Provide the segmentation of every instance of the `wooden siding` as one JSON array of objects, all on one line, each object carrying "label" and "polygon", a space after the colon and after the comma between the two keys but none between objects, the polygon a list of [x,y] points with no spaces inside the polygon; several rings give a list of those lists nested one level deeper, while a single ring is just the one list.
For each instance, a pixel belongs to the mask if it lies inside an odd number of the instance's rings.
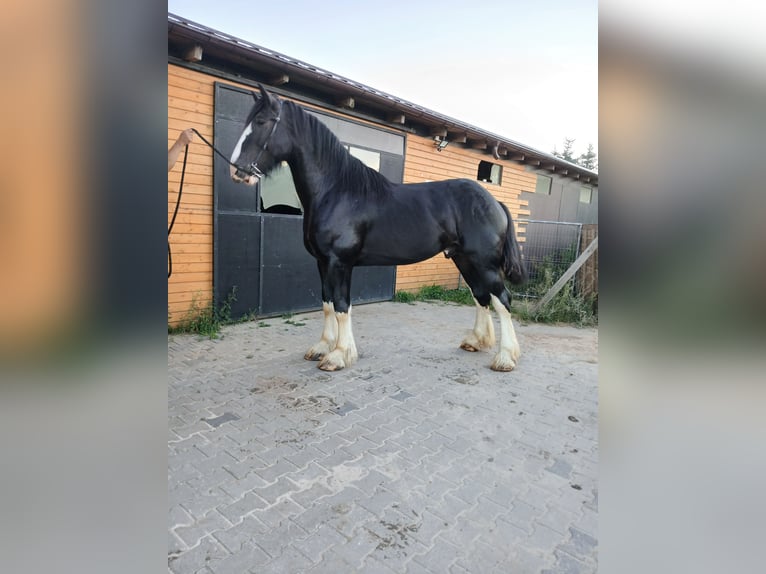
[{"label": "wooden siding", "polygon": [[[433,138],[410,135],[407,140],[404,170],[404,183],[415,183],[454,178],[476,179],[480,160],[488,161],[502,165],[503,171],[500,185],[482,182],[486,189],[496,198],[506,204],[515,220],[520,217],[529,218],[528,201],[520,199],[522,191],[534,191],[536,182],[536,175],[525,171],[523,167],[510,161],[496,160],[486,154],[475,150],[450,145],[440,152],[436,151]],[[457,288],[459,281],[459,272],[452,261],[440,254],[421,263],[397,267],[396,290],[416,290],[422,286],[436,284],[451,289]],[[524,231],[523,226],[516,225],[517,235],[520,242],[524,242]]]},{"label": "wooden siding", "polygon": [[[170,240],[173,259],[173,275],[168,281],[168,323],[176,326],[195,308],[203,308],[211,304],[213,296],[213,167],[211,150],[196,137],[189,149],[182,201]],[[168,64],[168,148],[173,144],[182,130],[193,127],[209,140],[213,140],[214,96],[214,83],[221,79],[176,65]],[[462,177],[476,179],[479,161],[492,161],[492,157],[474,150],[450,146],[438,153],[431,138],[410,135],[407,139],[404,173],[404,183],[411,183]],[[418,264],[398,267],[396,289],[412,290],[424,285],[439,284],[451,289],[457,287],[459,274],[453,263],[441,254]],[[521,191],[534,191],[536,177],[513,162],[500,160],[495,162],[503,166],[502,185],[484,184],[495,197],[506,204],[515,218],[529,216],[528,202],[520,199]],[[177,163],[168,174],[168,224],[172,217],[180,181],[183,158],[181,154]],[[518,239],[523,242],[523,230],[517,226]],[[232,82],[227,83],[246,88],[250,87]]]},{"label": "wooden siding", "polygon": [[[168,323],[176,326],[194,307],[203,308],[211,304],[213,292],[213,214],[212,151],[196,136],[189,148],[182,199],[170,241],[172,252],[173,274],[168,280]],[[168,65],[168,149],[174,143],[181,132],[187,128],[196,128],[206,139],[213,140],[214,77],[173,65]],[[181,153],[175,166],[168,174],[168,225],[175,208],[183,163],[183,153]]]}]

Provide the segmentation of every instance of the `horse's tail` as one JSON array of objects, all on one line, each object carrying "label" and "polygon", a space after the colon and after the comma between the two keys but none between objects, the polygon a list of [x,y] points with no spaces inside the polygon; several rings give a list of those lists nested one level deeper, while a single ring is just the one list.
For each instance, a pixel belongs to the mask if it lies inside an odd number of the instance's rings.
[{"label": "horse's tail", "polygon": [[510,213],[506,205],[502,202],[498,202],[503,209],[506,215],[508,223],[503,244],[502,253],[502,269],[505,275],[512,284],[520,285],[526,282],[528,278],[528,274],[521,250],[516,238],[514,224]]}]

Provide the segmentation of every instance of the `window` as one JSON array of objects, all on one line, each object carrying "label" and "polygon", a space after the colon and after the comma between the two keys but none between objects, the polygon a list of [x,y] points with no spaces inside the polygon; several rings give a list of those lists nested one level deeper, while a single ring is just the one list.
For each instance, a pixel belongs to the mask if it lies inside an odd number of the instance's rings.
[{"label": "window", "polygon": [[580,196],[579,200],[581,204],[582,203],[590,204],[592,200],[592,188],[586,187],[580,187]]},{"label": "window", "polygon": [[352,146],[347,146],[350,154],[359,159],[367,166],[377,171],[380,171],[380,163],[381,155],[380,153]]},{"label": "window", "polygon": [[552,180],[550,177],[538,174],[537,176],[536,187],[535,192],[541,194],[550,195],[551,191],[551,184]]},{"label": "window", "polygon": [[[261,180],[261,209],[263,213],[300,215],[304,212],[296,191],[290,168],[286,162],[282,162],[266,177]],[[345,144],[344,145],[351,155],[358,158],[366,165],[380,172],[381,153]]]},{"label": "window", "polygon": [[477,174],[477,178],[479,181],[501,185],[502,166],[485,161],[480,161]]},{"label": "window", "polygon": [[297,215],[302,214],[303,210],[294,185],[291,171],[286,162],[282,162],[266,177],[261,180],[261,206],[264,213],[292,214]]}]

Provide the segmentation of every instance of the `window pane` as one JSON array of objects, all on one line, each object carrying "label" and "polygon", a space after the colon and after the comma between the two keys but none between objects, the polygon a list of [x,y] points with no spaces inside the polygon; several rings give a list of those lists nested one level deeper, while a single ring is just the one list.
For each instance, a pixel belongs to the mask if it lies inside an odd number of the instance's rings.
[{"label": "window pane", "polygon": [[580,203],[591,203],[592,199],[592,188],[582,187],[580,190]]},{"label": "window pane", "polygon": [[491,182],[499,185],[501,184],[501,180],[502,166],[496,164],[492,164],[491,172],[491,176],[490,178]]},{"label": "window pane", "polygon": [[536,189],[536,193],[546,194],[550,194],[551,188],[551,178],[543,175],[537,175]]},{"label": "window pane", "polygon": [[380,171],[380,153],[352,146],[349,146],[349,151],[351,155],[361,160],[366,165],[377,171]]},{"label": "window pane", "polygon": [[270,175],[262,180],[261,185],[261,200],[263,213],[273,213],[302,214],[302,208],[294,184],[291,171],[286,162],[283,162],[273,170]]}]

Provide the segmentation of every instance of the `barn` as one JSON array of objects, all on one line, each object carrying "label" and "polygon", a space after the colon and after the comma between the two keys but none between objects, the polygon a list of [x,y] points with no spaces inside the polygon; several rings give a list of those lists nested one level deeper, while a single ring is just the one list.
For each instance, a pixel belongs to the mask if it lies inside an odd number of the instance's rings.
[{"label": "barn", "polygon": [[[395,182],[413,183],[451,178],[471,178],[479,181],[513,213],[522,246],[527,238],[525,220],[550,219],[588,223],[596,222],[598,177],[596,173],[516,142],[290,57],[168,13],[168,148],[185,128],[193,128],[227,155],[231,152],[252,103],[251,91],[260,82],[274,93],[298,103],[330,128],[351,153]],[[232,316],[269,316],[321,308],[319,278],[314,261],[303,247],[301,210],[288,168],[284,167],[252,188],[231,182],[227,164],[196,136],[188,151],[181,202],[169,242],[172,253],[172,274],[168,281],[168,324],[176,325],[198,309],[229,302]],[[351,301],[358,303],[391,300],[396,290],[411,290],[431,283],[454,289],[460,282],[459,274],[453,263],[441,255],[409,266],[355,268]],[[175,211],[183,169],[180,160],[168,174],[168,222]]]}]

